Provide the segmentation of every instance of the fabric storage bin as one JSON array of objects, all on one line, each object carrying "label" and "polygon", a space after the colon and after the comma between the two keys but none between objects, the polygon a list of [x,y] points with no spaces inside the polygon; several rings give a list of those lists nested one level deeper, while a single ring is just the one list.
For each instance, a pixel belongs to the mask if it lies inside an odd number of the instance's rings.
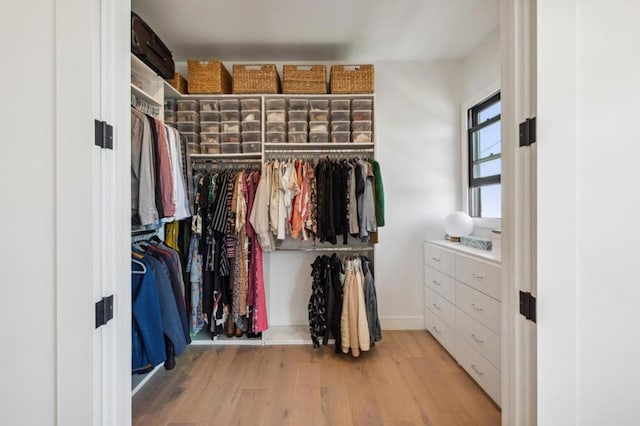
[{"label": "fabric storage bin", "polygon": [[307,99],[297,99],[293,98],[295,99],[289,99],[289,110],[292,111],[307,111],[309,107],[309,100]]},{"label": "fabric storage bin", "polygon": [[177,111],[177,104],[176,100],[172,99],[166,99],[164,102],[164,109],[166,110]]},{"label": "fabric storage bin", "polygon": [[310,121],[309,124],[309,132],[312,133],[318,133],[316,132],[324,133],[328,132],[329,128],[328,124],[330,124],[326,121],[323,122],[319,121]]},{"label": "fabric storage bin", "polygon": [[191,143],[200,144],[200,138],[199,134],[195,133],[189,133],[185,132],[180,134],[185,139],[188,144]]},{"label": "fabric storage bin", "polygon": [[309,141],[312,143],[321,143],[328,142],[329,140],[329,133],[327,132],[315,132],[313,133],[309,133]]},{"label": "fabric storage bin", "polygon": [[331,132],[349,132],[350,130],[350,122],[348,121],[332,121],[330,126],[331,128]]},{"label": "fabric storage bin", "polygon": [[372,133],[370,131],[366,132],[362,131],[364,132],[352,132],[352,141],[358,143],[362,143],[371,142],[371,135]]},{"label": "fabric storage bin", "polygon": [[208,143],[204,143],[204,142],[200,144],[201,152],[201,153],[206,154],[219,154],[221,151],[221,144],[218,142]]},{"label": "fabric storage bin", "polygon": [[260,110],[261,108],[261,100],[258,98],[249,98],[247,99],[241,99],[240,102],[241,106],[241,110]]},{"label": "fabric storage bin", "polygon": [[220,123],[218,122],[208,122],[202,121],[201,120],[200,125],[201,132],[213,132],[218,133],[220,130]]},{"label": "fabric storage bin", "polygon": [[221,61],[217,60],[202,61],[196,60],[187,60],[189,87],[189,93],[194,94],[218,94],[231,93],[232,87],[232,81],[231,76],[228,71],[224,66]]},{"label": "fabric storage bin", "polygon": [[165,122],[176,122],[177,120],[177,115],[175,111],[173,110],[166,110],[165,108],[164,112],[164,116]]},{"label": "fabric storage bin", "polygon": [[372,111],[370,110],[363,110],[359,111],[355,109],[352,113],[352,117],[353,121],[371,121],[372,119]]},{"label": "fabric storage bin", "polygon": [[351,101],[352,108],[354,111],[365,110],[372,110],[372,100],[370,99],[355,99]]},{"label": "fabric storage bin", "polygon": [[372,128],[372,122],[370,121],[353,121],[352,126],[352,131],[354,132],[358,132],[362,131],[366,132],[370,132]]},{"label": "fabric storage bin", "polygon": [[234,94],[276,94],[280,92],[280,81],[275,64],[248,65],[237,64],[233,66],[233,88],[232,90]]},{"label": "fabric storage bin", "polygon": [[258,142],[245,142],[243,141],[241,146],[243,154],[244,153],[257,153],[261,152],[261,144],[258,140]]},{"label": "fabric storage bin", "polygon": [[177,114],[178,118],[177,122],[199,122],[200,120],[200,116],[198,112],[192,111],[178,111]]},{"label": "fabric storage bin", "polygon": [[269,99],[267,100],[266,101],[266,107],[267,111],[280,110],[285,110],[286,108],[286,103],[285,99]]},{"label": "fabric storage bin", "polygon": [[350,110],[350,100],[348,99],[332,99],[330,103],[331,110],[346,110],[346,111]]},{"label": "fabric storage bin", "polygon": [[283,65],[283,93],[290,94],[327,94],[327,73],[325,65]]},{"label": "fabric storage bin", "polygon": [[238,99],[223,99],[219,101],[219,106],[221,111],[239,111],[240,109],[240,103]]},{"label": "fabric storage bin", "polygon": [[219,122],[220,120],[220,113],[217,111],[201,111],[200,115],[201,119],[201,121],[214,122]]},{"label": "fabric storage bin", "polygon": [[198,101],[196,100],[178,100],[177,103],[177,109],[179,112],[182,111],[194,111],[198,112],[200,110],[200,106]]},{"label": "fabric storage bin", "polygon": [[332,94],[347,94],[370,93],[374,93],[374,66],[369,63],[364,65],[332,65],[330,73],[330,89]]},{"label": "fabric storage bin", "polygon": [[279,111],[268,111],[267,114],[267,121],[270,122],[285,122],[286,120],[286,112],[283,110]]},{"label": "fabric storage bin", "polygon": [[256,121],[261,119],[261,115],[260,110],[244,110],[246,111],[242,111],[241,116],[243,122],[246,121]]},{"label": "fabric storage bin", "polygon": [[242,142],[260,142],[261,140],[261,132],[257,131],[259,132],[242,132]]},{"label": "fabric storage bin", "polygon": [[167,79],[167,82],[173,87],[180,93],[183,94],[187,94],[188,92],[188,85],[187,81],[180,73],[176,72],[175,71],[174,77],[171,79]]},{"label": "fabric storage bin", "polygon": [[267,122],[266,124],[267,132],[285,132],[286,130],[286,124],[283,120],[283,122]]},{"label": "fabric storage bin", "polygon": [[187,154],[199,154],[201,151],[200,145],[195,143],[187,143],[187,147],[186,148]]},{"label": "fabric storage bin", "polygon": [[267,132],[266,135],[266,139],[268,143],[284,143],[285,141],[285,132]]},{"label": "fabric storage bin", "polygon": [[219,101],[217,100],[200,100],[200,110],[203,111],[219,111]]},{"label": "fabric storage bin", "polygon": [[291,132],[306,132],[307,130],[307,122],[305,121],[289,121],[288,124],[288,131]]},{"label": "fabric storage bin", "polygon": [[241,143],[237,142],[232,142],[228,143],[221,143],[220,145],[222,154],[231,154],[240,153],[242,152],[241,147]]},{"label": "fabric storage bin", "polygon": [[334,121],[350,121],[350,111],[348,110],[331,110],[330,115],[332,123]]},{"label": "fabric storage bin", "polygon": [[226,133],[236,133],[240,132],[240,122],[238,121],[229,121],[227,122],[221,122],[220,125],[221,132]]},{"label": "fabric storage bin", "polygon": [[239,132],[230,132],[226,133],[225,132],[221,133],[221,142],[224,143],[240,143],[241,141],[241,137]]},{"label": "fabric storage bin", "polygon": [[327,122],[329,119],[329,112],[326,110],[313,110],[309,112],[309,121],[316,121]]},{"label": "fabric storage bin", "polygon": [[237,110],[221,110],[220,113],[220,120],[221,122],[232,121],[240,121],[240,112]]},{"label": "fabric storage bin", "polygon": [[242,124],[242,131],[245,132],[260,132],[261,130],[261,123],[258,119],[254,121],[243,121]]},{"label": "fabric storage bin", "polygon": [[220,134],[217,132],[201,132],[200,135],[201,144],[206,143],[220,143]]},{"label": "fabric storage bin", "polygon": [[306,143],[308,140],[308,134],[305,130],[305,132],[289,132],[288,135],[288,139],[289,143]]},{"label": "fabric storage bin", "polygon": [[289,117],[289,121],[307,121],[308,117],[308,112],[306,111],[289,111],[288,115]]},{"label": "fabric storage bin", "polygon": [[179,132],[199,133],[200,131],[200,127],[199,123],[195,122],[179,122],[177,125]]},{"label": "fabric storage bin", "polygon": [[345,143],[350,141],[350,137],[351,133],[347,131],[334,131],[332,132],[331,133],[331,142],[334,143]]},{"label": "fabric storage bin", "polygon": [[329,108],[329,100],[323,99],[311,99],[309,102],[310,109],[311,111],[318,110],[328,110]]}]

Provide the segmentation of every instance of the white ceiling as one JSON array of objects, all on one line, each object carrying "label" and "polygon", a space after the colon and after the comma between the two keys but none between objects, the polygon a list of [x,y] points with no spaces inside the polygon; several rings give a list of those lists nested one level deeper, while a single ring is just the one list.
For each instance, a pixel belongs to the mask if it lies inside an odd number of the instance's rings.
[{"label": "white ceiling", "polygon": [[176,61],[191,59],[217,58],[229,61],[358,61],[363,62],[386,61],[456,59],[464,56],[499,24],[499,0],[225,0],[132,0],[132,9],[146,21],[170,48]]}]

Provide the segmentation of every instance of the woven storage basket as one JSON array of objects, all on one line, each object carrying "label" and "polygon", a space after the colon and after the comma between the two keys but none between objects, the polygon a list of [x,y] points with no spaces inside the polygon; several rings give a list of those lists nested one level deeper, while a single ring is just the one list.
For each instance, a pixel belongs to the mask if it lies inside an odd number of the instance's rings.
[{"label": "woven storage basket", "polygon": [[370,64],[364,65],[335,65],[331,66],[330,86],[332,94],[349,94],[374,93],[374,66]]},{"label": "woven storage basket", "polygon": [[188,60],[189,93],[194,94],[218,94],[231,93],[232,85],[232,81],[231,76],[228,71],[224,66],[221,61],[217,60],[202,61],[196,60]]},{"label": "woven storage basket", "polygon": [[180,73],[176,72],[173,79],[168,79],[167,82],[172,86],[179,92],[182,94],[187,94],[188,92],[188,85],[187,81]]},{"label": "woven storage basket", "polygon": [[326,78],[327,74],[325,65],[313,65],[309,66],[299,65],[283,65],[283,93],[288,94],[327,94],[327,82]]},{"label": "woven storage basket", "polygon": [[275,64],[266,64],[262,65],[233,65],[233,94],[275,94],[280,93],[280,81]]}]

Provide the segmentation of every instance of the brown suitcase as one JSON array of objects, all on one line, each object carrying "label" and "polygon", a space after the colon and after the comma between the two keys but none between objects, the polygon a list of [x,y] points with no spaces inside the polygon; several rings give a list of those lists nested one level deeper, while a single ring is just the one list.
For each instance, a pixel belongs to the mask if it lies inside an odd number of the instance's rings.
[{"label": "brown suitcase", "polygon": [[175,69],[175,64],[171,52],[161,40],[145,22],[136,14],[132,11],[131,16],[131,51],[141,60],[165,79],[170,79],[174,77]]}]

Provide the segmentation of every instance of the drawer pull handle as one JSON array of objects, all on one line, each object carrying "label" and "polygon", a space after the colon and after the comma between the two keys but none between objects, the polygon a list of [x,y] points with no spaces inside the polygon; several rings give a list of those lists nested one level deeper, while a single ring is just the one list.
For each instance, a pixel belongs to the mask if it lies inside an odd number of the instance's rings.
[{"label": "drawer pull handle", "polygon": [[472,276],[477,279],[484,279],[484,276],[479,275],[475,273],[472,273]]},{"label": "drawer pull handle", "polygon": [[441,260],[441,259],[436,257],[432,257],[432,261],[433,260],[437,262],[440,262]]},{"label": "drawer pull handle", "polygon": [[435,326],[432,327],[432,328],[436,333],[441,334],[442,334],[440,330]]},{"label": "drawer pull handle", "polygon": [[483,308],[478,306],[474,303],[471,304],[471,305],[475,310],[479,312],[483,312],[484,309]]},{"label": "drawer pull handle", "polygon": [[474,332],[473,334],[472,332],[471,336],[473,339],[474,340],[479,344],[483,344],[483,340],[477,338],[477,337]]},{"label": "drawer pull handle", "polygon": [[441,310],[441,306],[435,303],[432,303],[432,307],[433,305],[436,309]]},{"label": "drawer pull handle", "polygon": [[435,280],[432,280],[433,283],[438,286],[441,286],[442,284]]},{"label": "drawer pull handle", "polygon": [[475,364],[472,364],[471,367],[476,374],[477,372],[477,374],[482,376],[483,374],[484,376],[484,373],[478,370]]}]

